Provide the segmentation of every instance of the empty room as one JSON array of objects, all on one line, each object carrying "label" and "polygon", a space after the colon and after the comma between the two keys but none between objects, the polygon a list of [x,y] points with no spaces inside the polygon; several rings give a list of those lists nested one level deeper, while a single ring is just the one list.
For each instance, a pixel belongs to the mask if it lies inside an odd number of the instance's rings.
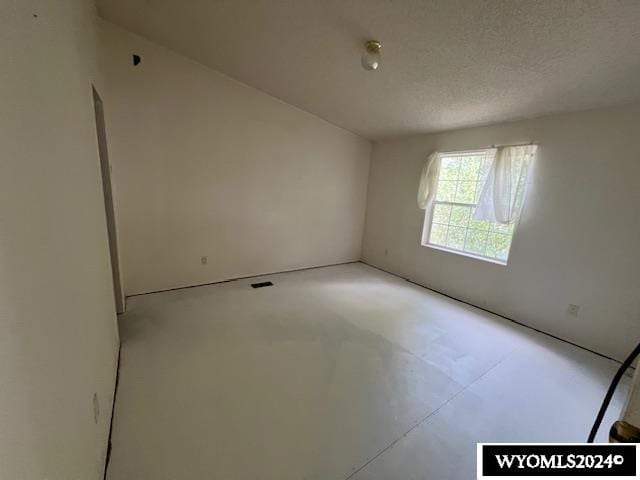
[{"label": "empty room", "polygon": [[0,0],[0,480],[466,480],[476,478],[638,478],[640,469],[640,379],[635,367],[640,348],[640,41],[640,0]]}]

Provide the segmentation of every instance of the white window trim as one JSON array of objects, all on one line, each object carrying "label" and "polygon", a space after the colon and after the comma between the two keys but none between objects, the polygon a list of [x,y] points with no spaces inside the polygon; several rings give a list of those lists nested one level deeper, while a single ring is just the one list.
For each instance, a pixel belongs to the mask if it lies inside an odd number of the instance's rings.
[{"label": "white window trim", "polygon": [[[422,231],[421,246],[444,252],[451,253],[462,256],[501,266],[507,266],[518,225],[519,219],[516,222],[511,238],[507,260],[503,260],[469,252],[449,247],[429,243],[430,236],[433,223],[432,219],[437,203],[444,203],[450,205],[469,206],[470,204],[455,202],[438,202],[434,200],[429,209],[425,211],[424,220]],[[490,147],[485,149],[477,149],[461,151],[442,152],[441,155],[450,157],[455,156],[465,156],[471,154],[485,153],[491,150]],[[438,176],[434,198],[437,198],[438,188],[441,179]]]}]

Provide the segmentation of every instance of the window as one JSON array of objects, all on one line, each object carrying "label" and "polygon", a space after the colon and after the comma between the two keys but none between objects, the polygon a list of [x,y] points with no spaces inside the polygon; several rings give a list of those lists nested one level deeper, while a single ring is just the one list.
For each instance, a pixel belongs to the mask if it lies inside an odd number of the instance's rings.
[{"label": "window", "polygon": [[[499,263],[506,264],[508,258],[516,221],[506,224],[484,220],[477,220],[473,218],[478,201],[495,155],[495,150],[479,150],[479,151],[444,153],[440,154],[440,166],[436,186],[435,197],[430,208],[426,210],[422,244],[426,246],[471,256]],[[521,178],[515,178],[517,184]]]}]

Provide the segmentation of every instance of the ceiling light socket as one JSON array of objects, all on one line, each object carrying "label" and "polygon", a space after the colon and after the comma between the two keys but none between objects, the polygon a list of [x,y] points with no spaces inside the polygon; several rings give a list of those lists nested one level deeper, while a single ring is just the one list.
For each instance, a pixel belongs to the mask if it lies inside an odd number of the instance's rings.
[{"label": "ceiling light socket", "polygon": [[381,58],[380,51],[381,47],[381,43],[376,40],[368,40],[365,44],[365,53],[362,55],[361,62],[363,68],[368,71],[372,71],[377,70],[380,64]]},{"label": "ceiling light socket", "polygon": [[367,51],[367,52],[374,53],[379,53],[379,52],[381,48],[381,44],[379,41],[375,40],[369,40],[365,43],[365,47]]}]

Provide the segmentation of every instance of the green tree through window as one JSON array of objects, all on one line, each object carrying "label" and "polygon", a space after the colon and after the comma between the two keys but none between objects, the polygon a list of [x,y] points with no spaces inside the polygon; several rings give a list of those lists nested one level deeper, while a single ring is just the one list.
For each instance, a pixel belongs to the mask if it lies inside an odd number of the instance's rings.
[{"label": "green tree through window", "polygon": [[491,260],[506,264],[508,257],[516,222],[506,225],[494,222],[474,220],[473,216],[481,191],[492,161],[491,151],[481,150],[472,152],[442,153],[435,200],[431,210],[426,213],[423,237],[423,244],[445,250]]}]

